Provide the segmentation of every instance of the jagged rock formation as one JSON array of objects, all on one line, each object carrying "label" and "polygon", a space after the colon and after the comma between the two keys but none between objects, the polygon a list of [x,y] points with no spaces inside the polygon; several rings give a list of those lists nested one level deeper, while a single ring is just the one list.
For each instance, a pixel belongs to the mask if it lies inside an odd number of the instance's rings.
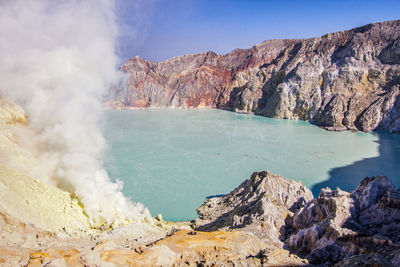
[{"label": "jagged rock formation", "polygon": [[399,210],[400,206],[399,189],[395,189],[390,181],[385,177],[378,176],[364,179],[351,194],[340,190],[322,189],[318,198],[311,201],[293,217],[293,227],[297,230],[296,234],[291,235],[287,242],[290,248],[302,255],[307,257],[310,262],[319,263],[328,263],[337,262],[344,258],[359,254],[376,253],[387,256],[394,251],[400,252],[400,214]]},{"label": "jagged rock formation", "polygon": [[125,86],[115,88],[106,99],[109,106],[115,108],[144,107],[204,107],[230,109],[240,112],[253,113],[270,117],[308,120],[328,129],[335,130],[349,129],[367,131],[382,129],[396,132],[400,131],[400,104],[399,100],[400,88],[400,20],[372,24],[346,31],[332,33],[316,38],[297,40],[270,40],[249,49],[237,49],[225,55],[218,55],[212,52],[176,57],[163,62],[152,62],[136,57],[122,65],[121,70],[130,75]]},{"label": "jagged rock formation", "polygon": [[306,259],[313,264],[330,266],[336,263],[351,266],[363,260],[367,262],[379,262],[385,266],[384,262],[397,266],[400,260],[400,189],[396,189],[388,178],[380,176],[365,178],[353,192],[349,193],[339,189],[333,190],[329,188],[322,189],[318,198],[313,199],[310,191],[299,183],[267,172],[256,172],[247,180],[226,196],[209,199],[198,209],[199,219],[195,221],[193,225],[196,229],[205,230],[234,229],[252,233],[260,237],[269,244],[279,245],[286,244],[291,251]]},{"label": "jagged rock formation", "polygon": [[191,230],[186,223],[178,224],[165,222],[158,218],[157,227],[141,223],[131,224],[110,231],[94,234],[90,238],[72,239],[59,238],[56,234],[17,220],[6,214],[1,214],[0,263],[12,266],[19,265],[84,266],[90,265],[125,266],[129,265],[140,266],[169,265],[208,266],[216,265],[237,266],[298,266],[310,263],[320,266],[370,266],[398,266],[400,262],[400,190],[393,187],[392,183],[385,177],[377,177],[365,178],[355,190],[350,193],[340,190],[322,189],[318,198],[312,199],[311,192],[299,183],[267,172],[256,172],[236,189],[226,196],[208,200],[198,211],[201,218],[194,223],[195,227],[206,231]]},{"label": "jagged rock formation", "polygon": [[200,207],[197,210],[199,217],[194,223],[194,227],[199,230],[207,231],[223,229],[226,230],[231,229],[249,231],[254,233],[259,237],[266,239],[271,243],[281,246],[284,239],[286,220],[291,218],[294,212],[298,210],[306,203],[313,199],[311,191],[300,183],[286,179],[281,176],[272,174],[267,171],[253,173],[250,179],[243,182],[240,186],[224,197],[217,197],[209,199]]}]

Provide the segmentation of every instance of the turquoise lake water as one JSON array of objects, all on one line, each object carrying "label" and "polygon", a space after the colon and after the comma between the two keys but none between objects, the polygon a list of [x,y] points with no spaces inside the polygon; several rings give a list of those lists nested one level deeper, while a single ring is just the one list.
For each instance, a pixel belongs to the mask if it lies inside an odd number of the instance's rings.
[{"label": "turquoise lake water", "polygon": [[255,171],[267,170],[291,179],[299,180],[317,194],[322,187],[340,188],[352,191],[365,176],[385,175],[392,179],[396,185],[400,186],[400,136],[387,133],[329,132],[304,121],[280,120],[219,110],[148,109],[146,110],[110,110],[106,112],[106,121],[104,127],[104,134],[110,145],[105,162],[105,167],[112,179],[119,178],[124,182],[124,194],[133,200],[144,204],[154,216],[161,213],[165,219],[175,221],[193,219],[197,217],[195,209],[201,205],[206,197],[228,193],[235,188]]}]

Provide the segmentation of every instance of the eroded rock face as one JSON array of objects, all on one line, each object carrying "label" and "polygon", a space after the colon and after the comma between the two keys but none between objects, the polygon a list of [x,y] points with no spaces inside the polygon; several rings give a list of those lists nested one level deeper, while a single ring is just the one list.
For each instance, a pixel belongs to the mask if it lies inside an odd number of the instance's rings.
[{"label": "eroded rock face", "polygon": [[225,55],[218,55],[212,52],[176,57],[163,62],[150,62],[137,57],[131,59],[120,68],[130,76],[126,86],[115,88],[107,98],[108,105],[115,108],[140,107],[204,107],[230,109],[240,112],[252,113],[277,118],[299,119],[312,121],[321,126],[331,130],[342,130],[349,129],[367,131],[378,129],[390,130],[396,132],[400,132],[400,104],[399,99],[400,87],[400,21],[390,21],[371,24],[356,29],[328,34],[317,38],[297,40],[271,40],[247,49],[237,49]]},{"label": "eroded rock face", "polygon": [[[399,238],[400,228],[399,191],[394,188],[390,180],[385,177],[366,177],[351,194],[340,190],[322,189],[318,198],[313,200],[295,214],[293,218],[293,227],[298,231],[289,237],[287,244],[292,250],[307,258],[311,263],[322,264],[331,264],[354,255],[378,252],[386,257],[390,252],[400,248]],[[360,259],[356,257],[350,262]]]},{"label": "eroded rock face", "polygon": [[313,199],[310,191],[299,183],[268,172],[257,172],[227,196],[210,199],[198,209],[200,219],[194,223],[195,228],[206,231],[191,230],[186,223],[168,223],[159,218],[157,226],[139,224],[129,224],[121,228],[97,234],[85,239],[60,239],[55,233],[47,232],[16,220],[6,214],[1,214],[3,235],[0,236],[3,246],[0,252],[0,263],[12,265],[32,265],[36,264],[65,265],[99,265],[121,266],[132,265],[139,266],[168,265],[209,266],[213,265],[236,266],[297,266],[311,263],[320,266],[356,266],[368,264],[375,266],[398,266],[400,262],[400,190],[395,188],[387,178],[381,176],[365,178],[355,190],[350,193],[340,190],[322,189],[318,198]]},{"label": "eroded rock face", "polygon": [[198,209],[199,219],[194,222],[194,228],[209,231],[234,229],[252,233],[259,237],[265,242],[276,247],[284,247],[313,264],[330,266],[339,262],[349,267],[363,260],[367,262],[388,263],[396,266],[400,261],[400,189],[396,189],[387,177],[379,176],[365,178],[355,190],[350,193],[338,189],[323,188],[317,198],[313,199],[310,191],[299,183],[268,172],[257,172],[228,195],[209,199]]},{"label": "eroded rock face", "polygon": [[199,219],[195,221],[194,226],[196,229],[209,231],[213,230],[222,229],[226,230],[233,229],[248,231],[255,233],[257,236],[272,242],[277,245],[281,245],[286,233],[285,228],[286,224],[286,220],[290,220],[291,216],[307,202],[313,198],[311,191],[304,186],[299,182],[286,179],[281,176],[272,174],[266,171],[253,173],[250,179],[244,181],[241,185],[226,196],[212,198],[206,201],[197,211],[199,215]]}]

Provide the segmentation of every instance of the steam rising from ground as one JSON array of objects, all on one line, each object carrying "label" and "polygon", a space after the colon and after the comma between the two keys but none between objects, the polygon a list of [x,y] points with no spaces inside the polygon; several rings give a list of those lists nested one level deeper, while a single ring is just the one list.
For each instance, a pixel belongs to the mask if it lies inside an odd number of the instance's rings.
[{"label": "steam rising from ground", "polygon": [[118,33],[113,11],[114,5],[112,0],[68,0],[63,1],[45,0],[2,0],[0,4],[0,49],[1,53],[0,70],[0,91],[2,95],[23,106],[29,117],[29,129],[21,134],[21,142],[39,159],[37,168],[25,170],[31,175],[69,191],[80,198],[93,225],[120,223],[126,219],[142,219],[151,215],[141,204],[133,204],[122,195],[120,184],[112,183],[102,167],[102,158],[106,144],[98,125],[102,113],[101,98],[110,85],[119,79],[119,75],[115,68],[118,60],[114,52],[115,43]]}]

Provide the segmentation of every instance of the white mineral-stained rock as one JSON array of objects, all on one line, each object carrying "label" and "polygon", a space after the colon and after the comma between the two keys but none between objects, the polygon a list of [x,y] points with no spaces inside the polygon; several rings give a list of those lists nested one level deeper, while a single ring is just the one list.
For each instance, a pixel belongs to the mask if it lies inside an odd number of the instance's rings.
[{"label": "white mineral-stained rock", "polygon": [[[317,198],[313,199],[310,191],[299,183],[268,172],[255,172],[251,177],[230,193],[225,196],[208,199],[198,210],[199,218],[192,224],[196,229],[208,231],[223,230],[239,230],[253,233],[267,243],[277,248],[285,244],[290,251],[308,259],[309,263],[330,266],[343,260],[347,264],[363,259],[382,258],[382,262],[390,262],[395,266],[398,261],[400,248],[400,189],[395,189],[390,180],[383,176],[369,177],[365,178],[355,190],[350,193],[338,189],[323,188]],[[268,258],[269,252],[264,253],[260,252],[259,259],[264,255]],[[366,255],[358,257],[351,257],[360,254]],[[375,257],[373,253],[379,253]]]},{"label": "white mineral-stained rock", "polygon": [[[399,240],[400,226],[400,208],[398,195],[398,190],[394,188],[390,180],[382,176],[366,177],[355,190],[350,193],[345,192],[339,189],[333,190],[328,188],[322,189],[319,197],[308,203],[293,216],[293,226],[297,231],[288,238],[287,243],[290,249],[308,259],[311,263],[318,264],[326,263],[331,264],[361,253],[365,254],[378,252],[384,256],[389,257],[390,252],[400,248]],[[363,258],[368,259],[373,256],[354,257],[348,261],[344,261],[343,265]]]},{"label": "white mineral-stained rock", "polygon": [[282,245],[283,238],[284,240],[286,220],[290,220],[292,214],[313,198],[311,191],[299,182],[286,179],[281,176],[272,174],[266,171],[253,173],[251,177],[230,193],[222,197],[215,197],[208,200],[198,209],[199,219],[195,221],[194,227],[200,230],[204,230],[231,229],[249,231],[278,245]]}]

